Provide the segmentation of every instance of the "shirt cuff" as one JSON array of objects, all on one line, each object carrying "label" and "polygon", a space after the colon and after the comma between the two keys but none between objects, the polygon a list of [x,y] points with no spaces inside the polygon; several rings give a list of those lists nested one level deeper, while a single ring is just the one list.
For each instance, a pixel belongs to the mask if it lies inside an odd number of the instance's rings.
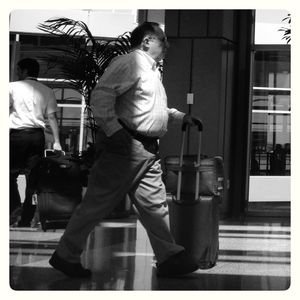
[{"label": "shirt cuff", "polygon": [[185,113],[181,112],[174,108],[170,108],[169,111],[169,118],[170,122],[175,123],[181,123],[183,119],[183,118],[185,115]]}]

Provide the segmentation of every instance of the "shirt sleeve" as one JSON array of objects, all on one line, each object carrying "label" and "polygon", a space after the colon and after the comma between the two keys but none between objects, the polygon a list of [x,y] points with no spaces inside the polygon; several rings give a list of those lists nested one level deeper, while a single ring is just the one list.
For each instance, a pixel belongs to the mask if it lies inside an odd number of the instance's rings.
[{"label": "shirt sleeve", "polygon": [[53,91],[54,90],[50,89],[48,91],[48,100],[46,110],[46,114],[48,115],[52,113],[57,112],[58,106],[57,107],[57,102]]},{"label": "shirt sleeve", "polygon": [[107,136],[110,136],[123,127],[118,123],[118,118],[115,111],[115,103],[118,96],[124,93],[132,87],[137,81],[137,72],[134,71],[134,62],[125,60],[126,57],[118,57],[112,61],[108,68],[99,80],[92,93],[90,102],[93,113],[98,126],[100,126]]},{"label": "shirt sleeve", "polygon": [[172,123],[177,123],[177,124],[182,122],[183,118],[185,115],[185,113],[181,112],[174,108],[167,108],[169,116],[169,122]]}]

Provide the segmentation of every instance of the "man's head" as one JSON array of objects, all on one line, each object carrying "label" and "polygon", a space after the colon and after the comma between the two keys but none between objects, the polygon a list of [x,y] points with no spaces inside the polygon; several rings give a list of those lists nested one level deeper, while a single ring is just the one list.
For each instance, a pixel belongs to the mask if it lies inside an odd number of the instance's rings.
[{"label": "man's head", "polygon": [[19,79],[22,80],[26,78],[27,77],[38,77],[39,71],[39,63],[34,59],[30,58],[26,58],[21,60],[20,60],[17,65],[17,74]]},{"label": "man's head", "polygon": [[158,23],[150,22],[145,22],[140,25],[133,30],[131,34],[131,46],[134,50],[134,48],[138,48],[148,53],[154,60],[159,61],[163,59],[165,55],[168,45],[167,39],[165,34],[160,27]]}]

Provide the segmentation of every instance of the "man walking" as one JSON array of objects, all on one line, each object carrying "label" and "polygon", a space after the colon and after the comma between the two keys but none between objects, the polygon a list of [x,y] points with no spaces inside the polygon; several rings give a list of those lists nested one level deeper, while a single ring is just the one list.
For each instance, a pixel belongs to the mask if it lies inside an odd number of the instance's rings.
[{"label": "man walking", "polygon": [[18,62],[17,73],[19,81],[9,83],[9,112],[10,144],[10,213],[12,221],[14,213],[17,209],[21,208],[21,201],[18,189],[17,178],[21,172],[25,172],[26,178],[26,185],[25,198],[22,209],[21,219],[17,225],[21,227],[30,227],[35,210],[35,205],[32,204],[32,196],[34,192],[34,179],[31,171],[43,155],[45,143],[44,131],[45,125],[45,117],[48,117],[49,123],[53,134],[54,140],[53,148],[56,150],[61,150],[58,127],[56,118],[57,104],[53,91],[43,84],[37,81],[39,70],[39,65],[36,60],[29,58],[25,58]]},{"label": "man walking", "polygon": [[49,261],[52,266],[71,277],[87,277],[91,275],[91,271],[83,267],[80,262],[80,257],[89,234],[96,225],[128,194],[136,209],[140,220],[147,232],[157,261],[157,276],[175,276],[189,273],[195,271],[197,267],[194,263],[190,262],[182,246],[176,244],[169,230],[169,219],[165,188],[161,178],[162,172],[158,152],[158,141],[167,131],[168,122],[193,122],[193,118],[175,109],[168,109],[165,90],[160,79],[160,73],[157,67],[159,62],[164,58],[168,43],[164,33],[157,23],[146,22],[134,29],[131,35],[132,52],[114,59],[97,84],[92,94],[91,104],[96,121],[100,128],[97,134],[96,149],[96,158],[89,177],[87,192],[82,202],[74,212],[56,250]]}]

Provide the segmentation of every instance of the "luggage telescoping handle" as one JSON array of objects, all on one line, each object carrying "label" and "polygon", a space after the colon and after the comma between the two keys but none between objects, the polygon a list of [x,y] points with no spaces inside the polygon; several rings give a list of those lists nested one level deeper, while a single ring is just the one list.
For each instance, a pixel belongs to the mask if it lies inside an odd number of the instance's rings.
[{"label": "luggage telescoping handle", "polygon": [[[181,196],[182,174],[183,159],[184,153],[184,149],[186,137],[186,130],[188,126],[191,126],[189,124],[185,123],[182,126],[182,137],[180,154],[179,165],[179,169],[177,183],[177,193],[176,197],[177,201],[179,201]],[[193,119],[194,123],[197,125],[199,134],[198,137],[198,141],[197,162],[197,167],[201,166],[200,165],[201,157],[201,153],[203,124],[201,120],[197,119]],[[196,174],[195,196],[195,200],[199,199],[198,198],[199,190],[199,179],[200,175],[199,170],[198,168]]]},{"label": "luggage telescoping handle", "polygon": [[[201,120],[196,118],[193,118],[193,122],[195,123],[198,128],[198,131],[202,132],[203,130],[203,124]],[[182,132],[185,132],[188,126],[192,126],[191,125],[187,123],[183,123],[182,126]]]},{"label": "luggage telescoping handle", "polygon": [[49,153],[53,154],[57,152],[63,155],[65,155],[65,151],[61,150],[47,149],[45,149],[44,152],[44,157],[47,157]]}]

